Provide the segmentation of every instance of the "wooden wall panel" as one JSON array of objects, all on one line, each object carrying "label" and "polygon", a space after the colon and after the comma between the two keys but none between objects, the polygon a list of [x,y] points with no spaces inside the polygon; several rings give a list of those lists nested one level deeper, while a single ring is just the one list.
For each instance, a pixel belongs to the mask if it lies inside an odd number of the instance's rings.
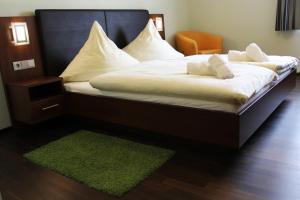
[{"label": "wooden wall panel", "polygon": [[[28,79],[38,77],[43,75],[43,68],[40,49],[38,36],[36,27],[35,16],[29,16],[27,17],[0,17],[0,68],[2,75],[4,83],[7,83],[13,81]],[[28,29],[29,33],[30,45],[16,46],[12,43],[12,37],[11,32],[9,28],[12,22],[27,22]],[[30,59],[34,59],[36,66],[35,68],[18,71],[14,71],[12,62],[16,61],[27,60]]]}]

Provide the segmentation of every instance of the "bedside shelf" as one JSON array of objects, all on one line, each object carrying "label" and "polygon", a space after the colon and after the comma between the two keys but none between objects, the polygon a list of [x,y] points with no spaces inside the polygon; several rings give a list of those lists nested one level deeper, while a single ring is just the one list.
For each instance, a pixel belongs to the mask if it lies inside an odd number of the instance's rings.
[{"label": "bedside shelf", "polygon": [[59,95],[61,95],[63,91],[61,86],[61,82],[51,82],[53,83],[42,84],[44,85],[39,85],[32,87],[30,87],[28,88],[29,92],[29,96],[31,100],[32,101],[36,101],[54,96]]},{"label": "bedside shelf", "polygon": [[64,106],[64,98],[63,94],[64,90],[63,88],[62,79],[57,77],[40,77],[40,78],[29,80],[25,80],[14,82],[8,84],[8,89],[11,105],[12,112],[14,120],[25,123],[32,124],[44,121],[58,116],[63,114]]}]

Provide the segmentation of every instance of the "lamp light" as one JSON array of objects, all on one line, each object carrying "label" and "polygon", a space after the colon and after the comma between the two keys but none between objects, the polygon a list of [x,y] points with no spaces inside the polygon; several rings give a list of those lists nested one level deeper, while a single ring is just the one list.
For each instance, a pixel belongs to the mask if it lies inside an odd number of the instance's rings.
[{"label": "lamp light", "polygon": [[158,31],[164,31],[163,22],[163,18],[161,17],[156,17],[155,20],[155,24]]},{"label": "lamp light", "polygon": [[25,22],[19,22],[15,23],[11,23],[11,25],[10,27],[12,31],[13,37],[13,43],[17,46],[23,45],[27,45],[30,44],[29,37],[28,29],[27,27],[27,23]]}]

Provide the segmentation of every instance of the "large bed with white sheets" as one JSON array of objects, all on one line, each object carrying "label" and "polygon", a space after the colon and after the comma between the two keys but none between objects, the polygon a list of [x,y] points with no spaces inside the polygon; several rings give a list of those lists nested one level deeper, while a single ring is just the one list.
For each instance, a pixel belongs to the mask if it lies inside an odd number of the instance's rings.
[{"label": "large bed with white sheets", "polygon": [[[143,62],[133,68],[105,74],[94,78],[90,81],[80,82],[69,82],[64,84],[66,91],[76,93],[97,96],[105,96],[147,102],[152,102],[193,108],[238,113],[244,104],[256,94],[268,89],[273,82],[278,80],[284,73],[275,73],[263,67],[248,64],[233,64],[232,67],[236,78],[228,80],[222,80],[209,76],[192,76],[186,74],[186,64],[192,61],[196,61],[200,62],[207,59],[209,55],[189,56],[180,59],[164,61],[158,60]],[[287,70],[293,69],[298,62],[292,58],[286,58],[286,63],[289,63]]]},{"label": "large bed with white sheets", "polygon": [[[193,56],[169,60],[154,60],[142,62],[130,67],[101,74],[85,81],[64,82],[66,93],[65,104],[67,113],[79,117],[103,121],[111,123],[153,132],[154,133],[171,135],[176,137],[212,144],[235,148],[240,148],[280,104],[286,97],[291,89],[295,86],[297,59],[290,57],[272,57],[277,62],[283,62],[285,67],[275,67],[271,64],[257,65],[250,63],[230,63],[234,78],[224,80],[209,76],[195,76],[186,74],[186,66],[188,62],[199,62],[206,61],[210,55],[204,56]],[[137,36],[146,24],[150,14],[145,10],[38,10],[36,14],[42,43],[44,60],[48,75],[59,76],[80,49],[86,38],[92,21],[97,20],[101,22],[107,34],[120,48],[124,47]],[[73,44],[66,44],[63,49],[58,44],[71,38]],[[71,30],[67,32],[66,23]],[[227,59],[227,55],[222,55],[223,59]],[[125,25],[129,22],[132,26]]]}]

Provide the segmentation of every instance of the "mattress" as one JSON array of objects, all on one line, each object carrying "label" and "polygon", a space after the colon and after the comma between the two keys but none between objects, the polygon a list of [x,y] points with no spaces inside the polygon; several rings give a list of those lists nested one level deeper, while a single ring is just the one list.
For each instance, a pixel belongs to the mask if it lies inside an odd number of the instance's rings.
[{"label": "mattress", "polygon": [[221,102],[201,100],[197,99],[162,96],[160,95],[140,94],[136,94],[121,92],[116,92],[102,91],[94,88],[87,82],[73,82],[64,84],[65,90],[69,92],[82,94],[86,95],[97,96],[103,96],[112,97],[130,100],[135,100],[139,101],[159,103],[164,104],[180,106],[195,108],[201,109],[214,110],[234,113],[238,112],[240,107],[239,105]]}]

